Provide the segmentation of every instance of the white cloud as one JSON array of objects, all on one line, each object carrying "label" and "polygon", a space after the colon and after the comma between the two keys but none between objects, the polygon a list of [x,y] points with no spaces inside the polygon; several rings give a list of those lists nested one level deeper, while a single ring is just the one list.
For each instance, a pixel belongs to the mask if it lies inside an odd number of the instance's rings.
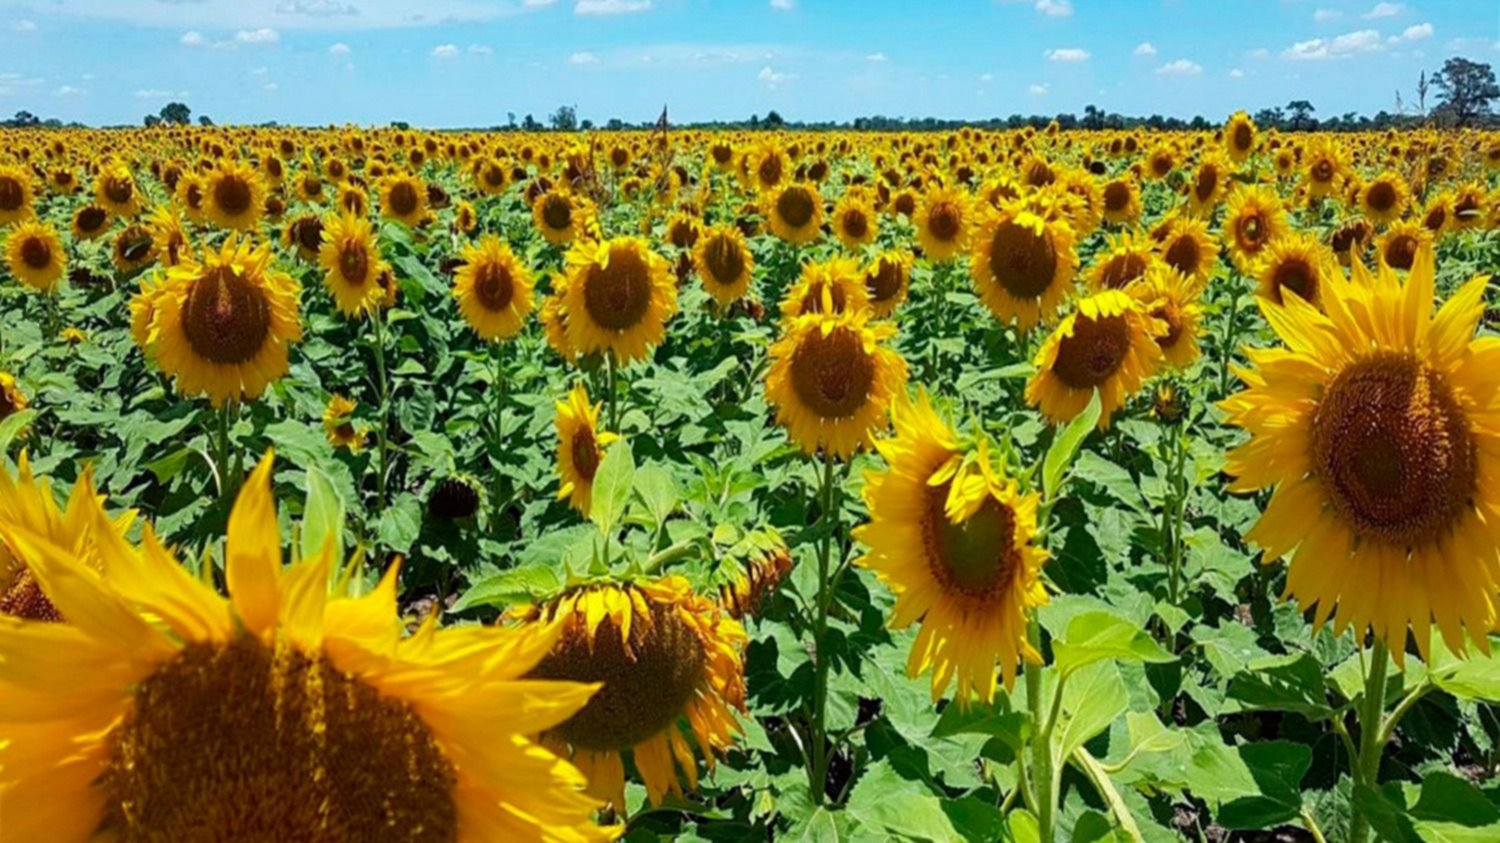
[{"label": "white cloud", "polygon": [[888,61],[888,58],[886,54],[882,52],[875,52],[866,56],[867,61],[875,63],[882,63]]},{"label": "white cloud", "polygon": [[979,80],[981,83],[988,84],[994,81],[994,75],[991,73],[985,73],[979,76]]},{"label": "white cloud", "polygon": [[791,80],[795,78],[795,75],[783,72],[774,71],[771,66],[766,65],[762,69],[756,77],[762,82],[772,87]]},{"label": "white cloud", "polygon": [[274,9],[277,14],[317,17],[351,16],[358,14],[358,9],[351,3],[345,3],[338,0],[278,0]]},{"label": "white cloud", "polygon": [[87,90],[70,85],[63,85],[54,92],[58,96],[78,96],[87,94]]},{"label": "white cloud", "polygon": [[1157,68],[1155,72],[1160,75],[1185,76],[1202,74],[1203,66],[1184,58],[1169,62]]},{"label": "white cloud", "polygon": [[1270,57],[1270,51],[1265,48],[1258,48],[1246,53],[1247,57],[1256,60],[1264,60]]},{"label": "white cloud", "polygon": [[1035,10],[1044,15],[1056,17],[1067,17],[1073,15],[1073,8],[1069,0],[1037,0],[1034,6]]},{"label": "white cloud", "polygon": [[34,21],[22,19],[14,21],[9,28],[16,32],[32,32],[37,30],[37,25]]},{"label": "white cloud", "polygon": [[493,52],[493,48],[488,45],[480,44],[470,44],[467,49],[469,53],[476,55],[491,55]]},{"label": "white cloud", "polygon": [[1344,15],[1342,11],[1331,9],[1317,9],[1313,15],[1313,20],[1320,23],[1335,20],[1340,18]]},{"label": "white cloud", "polygon": [[784,11],[795,8],[795,0],[770,0],[770,4],[771,8]]},{"label": "white cloud", "polygon": [[189,95],[187,91],[175,91],[156,89],[139,89],[134,92],[134,97],[138,99],[149,100],[186,99]]},{"label": "white cloud", "polygon": [[271,82],[272,83],[267,83],[263,86],[263,90],[268,93],[273,93],[277,91],[279,87],[277,83]]},{"label": "white cloud", "polygon": [[1392,36],[1387,40],[1393,44],[1407,42],[1412,42],[1430,39],[1434,33],[1434,27],[1429,23],[1425,22],[1407,27],[1399,36]]},{"label": "white cloud", "polygon": [[234,41],[241,44],[252,45],[265,45],[278,43],[280,36],[276,30],[268,28],[260,28],[253,30],[239,30],[234,37]]},{"label": "white cloud", "polygon": [[582,51],[584,52],[576,52],[571,55],[569,60],[571,64],[578,65],[587,65],[598,64],[600,60],[593,52]]},{"label": "white cloud", "polygon": [[262,66],[249,69],[249,73],[254,76],[266,76],[269,72],[269,68]]},{"label": "white cloud", "polygon": [[652,5],[651,0],[577,0],[574,7],[575,14],[582,15],[612,15],[642,12],[650,9]]},{"label": "white cloud", "polygon": [[195,31],[188,31],[182,35],[179,41],[181,45],[194,48],[206,46],[207,42],[203,35],[199,32]]},{"label": "white cloud", "polygon": [[328,48],[328,54],[335,56],[346,56],[350,54],[351,48],[345,43],[339,42],[332,45]]},{"label": "white cloud", "polygon": [[1234,68],[1229,71],[1229,77],[1236,79],[1240,79],[1244,77],[1244,72],[1239,68]]},{"label": "white cloud", "polygon": [[1377,51],[1382,48],[1381,36],[1375,29],[1367,29],[1340,35],[1330,40],[1318,38],[1295,43],[1282,52],[1283,57],[1292,60],[1319,60],[1344,57]]},{"label": "white cloud", "polygon": [[1089,52],[1079,48],[1059,48],[1046,51],[1043,56],[1050,61],[1057,62],[1073,63],[1086,61],[1091,57]]},{"label": "white cloud", "polygon": [[444,44],[436,47],[431,51],[431,55],[436,58],[443,59],[448,59],[458,56],[459,50],[455,44]]},{"label": "white cloud", "polygon": [[1144,57],[1155,56],[1158,52],[1157,48],[1150,42],[1142,42],[1133,49],[1133,55]]},{"label": "white cloud", "polygon": [[523,6],[530,8],[538,8],[552,5],[557,0],[523,0]]},{"label": "white cloud", "polygon": [[1029,86],[1028,91],[1032,96],[1041,96],[1047,94],[1048,86],[1045,84],[1033,84]]},{"label": "white cloud", "polygon": [[1396,16],[1405,10],[1405,5],[1401,3],[1381,2],[1375,5],[1370,11],[1362,16],[1366,19],[1378,19]]}]

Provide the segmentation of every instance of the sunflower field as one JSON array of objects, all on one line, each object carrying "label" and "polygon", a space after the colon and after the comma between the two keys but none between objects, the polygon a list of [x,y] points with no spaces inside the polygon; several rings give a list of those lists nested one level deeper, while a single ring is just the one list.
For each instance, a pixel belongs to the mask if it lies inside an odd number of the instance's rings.
[{"label": "sunflower field", "polygon": [[675,131],[548,133],[209,127],[0,133],[0,841],[1064,841],[1500,841],[1500,500],[1500,316],[1487,272],[1500,263],[1500,134],[1469,130],[1328,134],[1263,131],[1241,111],[1216,132],[1031,130],[916,134]]}]

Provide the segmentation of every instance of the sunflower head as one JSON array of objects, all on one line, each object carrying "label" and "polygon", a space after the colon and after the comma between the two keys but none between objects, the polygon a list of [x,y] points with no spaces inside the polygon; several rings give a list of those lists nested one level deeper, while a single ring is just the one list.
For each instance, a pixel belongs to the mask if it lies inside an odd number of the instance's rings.
[{"label": "sunflower head", "polygon": [[583,199],[566,190],[554,188],[539,195],[532,203],[533,225],[548,242],[557,245],[567,245],[586,230],[589,208]]},{"label": "sunflower head", "polygon": [[321,242],[318,252],[318,260],[324,271],[324,283],[342,314],[353,317],[373,312],[383,304],[385,292],[377,281],[388,266],[380,254],[373,226],[367,218],[355,216],[346,211],[340,214],[330,214],[322,220],[319,231]]},{"label": "sunflower head", "polygon": [[101,236],[108,230],[111,219],[110,213],[101,206],[89,204],[81,205],[73,214],[70,225],[70,229],[76,241],[92,240]]},{"label": "sunflower head", "polygon": [[1216,154],[1208,154],[1202,158],[1193,172],[1186,186],[1188,209],[1195,215],[1202,217],[1209,217],[1227,190],[1232,169],[1224,158]]},{"label": "sunflower head", "polygon": [[207,177],[203,200],[204,215],[210,222],[222,228],[243,232],[255,230],[264,212],[267,198],[265,187],[258,172],[246,162],[230,161],[223,163]]},{"label": "sunflower head", "polygon": [[398,173],[384,177],[379,183],[380,209],[383,217],[410,227],[418,225],[427,214],[428,193],[426,184],[419,177]]},{"label": "sunflower head", "polygon": [[34,190],[33,178],[27,170],[17,166],[3,165],[0,169],[0,225],[8,225],[31,217],[33,213]]},{"label": "sunflower head", "polygon": [[855,250],[874,242],[879,230],[878,220],[871,197],[865,190],[850,187],[840,198],[833,211],[832,222],[835,235],[848,250]]},{"label": "sunflower head", "polygon": [[117,161],[102,167],[95,181],[95,203],[117,216],[132,217],[139,212],[141,205],[141,194],[134,177],[128,166]]},{"label": "sunflower head", "polygon": [[1155,340],[1162,353],[1165,364],[1174,369],[1184,369],[1200,356],[1199,338],[1203,313],[1200,301],[1203,290],[1202,284],[1165,265],[1160,265],[1129,286],[1126,291],[1142,305],[1149,317],[1155,321]]},{"label": "sunflower head", "polygon": [[515,336],[523,327],[533,307],[531,274],[501,238],[491,234],[481,238],[479,242],[465,247],[461,255],[463,262],[455,274],[453,290],[460,312],[472,330],[484,340],[502,340]]},{"label": "sunflower head", "polygon": [[324,222],[317,214],[306,213],[294,218],[284,229],[282,238],[284,246],[294,251],[303,260],[316,262],[319,258],[324,236]]},{"label": "sunflower head", "polygon": [[10,228],[5,241],[6,260],[11,275],[33,290],[50,294],[55,290],[65,271],[66,255],[60,237],[50,225],[28,220]]},{"label": "sunflower head", "polygon": [[1240,185],[1231,193],[1222,225],[1223,240],[1236,267],[1243,273],[1251,273],[1264,256],[1270,244],[1287,231],[1286,214],[1280,200],[1274,191],[1267,187]]},{"label": "sunflower head", "polygon": [[1157,245],[1164,264],[1200,282],[1206,281],[1217,262],[1218,249],[1209,235],[1206,221],[1194,217],[1172,216],[1153,231],[1153,238],[1158,230],[1161,235]]},{"label": "sunflower head", "polygon": [[665,259],[654,252],[645,240],[638,238],[615,238],[601,242],[577,240],[567,257],[567,280],[561,292],[569,344],[576,353],[611,352],[621,361],[628,362],[643,358],[665,336],[665,323],[677,310],[677,289]]},{"label": "sunflower head", "polygon": [[0,422],[16,413],[26,409],[29,405],[29,401],[26,395],[20,388],[14,376],[8,372],[0,369]]},{"label": "sunflower head", "polygon": [[913,220],[917,228],[918,241],[926,257],[933,261],[946,261],[952,259],[967,247],[975,226],[971,199],[967,194],[950,187],[935,187],[926,192],[914,212]]},{"label": "sunflower head", "polygon": [[909,291],[913,255],[907,251],[887,250],[876,255],[863,271],[864,283],[872,313],[877,318],[889,318],[906,299]]},{"label": "sunflower head", "polygon": [[1107,242],[1107,248],[1095,256],[1095,263],[1089,272],[1089,285],[1095,291],[1124,289],[1162,263],[1149,239],[1135,237],[1129,232],[1118,236],[1111,236]]},{"label": "sunflower head", "polygon": [[1410,191],[1405,180],[1398,173],[1388,170],[1364,184],[1359,193],[1359,205],[1365,217],[1375,224],[1384,224],[1392,222],[1403,215],[1410,201]]},{"label": "sunflower head", "polygon": [[1404,271],[1412,269],[1418,252],[1425,246],[1431,245],[1434,241],[1434,236],[1429,230],[1415,222],[1407,220],[1393,223],[1376,242],[1376,251],[1378,262],[1391,268]]},{"label": "sunflower head", "polygon": [[1232,115],[1222,131],[1225,151],[1231,160],[1237,163],[1246,160],[1255,150],[1257,143],[1255,122],[1243,111],[1239,111]]},{"label": "sunflower head", "polygon": [[781,303],[781,312],[784,321],[790,322],[803,315],[811,313],[833,314],[864,311],[869,305],[869,297],[856,261],[851,258],[835,258],[825,261],[804,263],[797,282],[790,287]]},{"label": "sunflower head", "polygon": [[147,226],[151,233],[155,251],[162,266],[169,268],[178,265],[192,250],[189,240],[180,215],[175,207],[169,204],[162,204],[155,208],[147,221]]},{"label": "sunflower head", "polygon": [[1337,273],[1337,263],[1328,248],[1307,235],[1298,233],[1282,236],[1268,248],[1259,270],[1259,294],[1277,303],[1281,303],[1289,292],[1316,306],[1319,302],[1323,285],[1329,276]]},{"label": "sunflower head", "polygon": [[565,401],[556,404],[556,427],[558,435],[558,448],[559,498],[566,498],[577,511],[585,516],[589,514],[594,479],[603,460],[606,447],[618,439],[618,434],[601,430],[598,422],[602,403],[591,403],[584,387],[580,384],[573,388]]},{"label": "sunflower head", "polygon": [[1073,232],[1066,222],[1048,219],[1014,202],[989,215],[974,238],[969,261],[970,274],[979,297],[998,319],[1016,324],[1022,331],[1028,331],[1039,322],[1051,318],[1072,288],[1078,264]]},{"label": "sunflower head", "polygon": [[340,394],[334,394],[330,398],[323,412],[322,421],[326,436],[329,442],[335,449],[343,448],[357,454],[363,449],[368,430],[356,423],[354,415],[358,407],[357,403]]},{"label": "sunflower head", "polygon": [[1109,180],[1101,190],[1102,216],[1105,221],[1115,224],[1132,223],[1140,217],[1142,210],[1142,203],[1139,183],[1133,176],[1125,175]]},{"label": "sunflower head", "polygon": [[123,274],[127,275],[138,271],[151,264],[157,257],[155,242],[151,229],[140,223],[131,223],[116,234],[111,251],[111,259],[116,268]]},{"label": "sunflower head", "polygon": [[820,236],[824,213],[823,201],[816,185],[810,182],[789,182],[765,197],[769,212],[769,224],[773,234],[790,243],[801,245],[813,242]]},{"label": "sunflower head", "polygon": [[1081,413],[1088,405],[1095,390],[1099,392],[1102,410],[1098,427],[1107,428],[1111,418],[1158,368],[1162,354],[1155,337],[1162,330],[1140,302],[1121,291],[1107,290],[1078,301],[1076,310],[1063,319],[1043,344],[1034,361],[1037,370],[1026,386],[1026,399],[1054,424],[1065,424]]},{"label": "sunflower head", "polygon": [[705,288],[721,307],[727,308],[747,293],[753,276],[754,260],[742,232],[734,225],[720,224],[701,232],[693,249],[693,264]]}]

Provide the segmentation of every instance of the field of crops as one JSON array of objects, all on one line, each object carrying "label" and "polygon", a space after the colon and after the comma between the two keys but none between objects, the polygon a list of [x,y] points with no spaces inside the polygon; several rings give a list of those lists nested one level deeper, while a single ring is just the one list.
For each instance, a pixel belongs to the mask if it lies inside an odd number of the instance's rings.
[{"label": "field of crops", "polygon": [[182,128],[0,133],[0,841],[455,840],[1479,841],[1500,839],[1500,666],[1488,654],[1500,614],[1500,332],[1487,273],[1500,262],[1500,135],[1465,130],[1278,135],[1237,114],[1216,132],[965,130],[944,134],[635,132],[467,133],[388,129]]}]

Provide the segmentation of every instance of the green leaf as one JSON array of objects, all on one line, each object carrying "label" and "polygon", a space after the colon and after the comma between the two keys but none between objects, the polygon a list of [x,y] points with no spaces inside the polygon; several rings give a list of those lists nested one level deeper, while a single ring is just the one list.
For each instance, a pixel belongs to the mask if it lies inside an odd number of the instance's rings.
[{"label": "green leaf", "polygon": [[459,597],[448,611],[457,613],[476,606],[491,606],[502,607],[516,603],[529,601],[535,597],[549,594],[562,586],[562,580],[556,571],[546,564],[536,563],[495,573],[479,580]]},{"label": "green leaf", "polygon": [[606,536],[610,534],[621,518],[628,503],[634,482],[635,470],[634,458],[629,443],[621,441],[608,449],[594,479],[590,509],[590,518]]},{"label": "green leaf", "polygon": [[1106,659],[1140,662],[1162,663],[1174,661],[1175,657],[1166,651],[1140,627],[1119,616],[1104,611],[1093,611],[1076,616],[1068,625],[1065,638],[1054,642],[1054,663],[1057,670],[1066,675],[1095,662]]},{"label": "green leaf", "polygon": [[0,455],[6,454],[12,442],[18,438],[23,430],[35,419],[38,413],[37,409],[28,409],[13,413],[0,422]]},{"label": "green leaf", "polygon": [[1035,816],[1026,809],[1014,809],[1007,816],[1009,828],[1009,838],[1012,843],[1041,843],[1039,822]]},{"label": "green leaf", "polygon": [[1096,389],[1086,409],[1057,434],[1044,459],[1043,468],[1043,488],[1047,500],[1056,500],[1065,475],[1075,459],[1084,440],[1096,426],[1102,412],[1100,397]]},{"label": "green leaf", "polygon": [[1352,798],[1355,810],[1359,811],[1368,821],[1371,828],[1376,832],[1377,838],[1385,843],[1420,843],[1421,839],[1414,828],[1411,819],[1401,805],[1387,797],[1385,793],[1363,784],[1355,785]]},{"label": "green leaf", "polygon": [[1259,795],[1238,798],[1224,803],[1216,815],[1216,820],[1227,829],[1248,830],[1272,828],[1295,820],[1302,811],[1300,783],[1311,764],[1312,752],[1309,746],[1285,741],[1269,741],[1241,746],[1237,751],[1260,791]]},{"label": "green leaf", "polygon": [[1229,696],[1239,702],[1243,710],[1273,710],[1298,713],[1314,721],[1326,719],[1334,713],[1327,700],[1323,666],[1310,654],[1303,653],[1258,659],[1249,663],[1247,670],[1235,676],[1229,686]]},{"label": "green leaf", "polygon": [[823,807],[818,807],[804,824],[793,828],[789,839],[806,843],[841,843],[855,839],[849,829],[849,818],[842,812],[831,811]]},{"label": "green leaf", "polygon": [[932,738],[944,738],[964,734],[980,734],[997,738],[1018,753],[1032,732],[1027,714],[1012,709],[1008,696],[1001,695],[991,704],[976,703],[966,706],[951,703],[943,710],[931,732]]},{"label": "green leaf", "polygon": [[308,559],[315,557],[322,551],[326,542],[331,543],[330,578],[336,578],[344,559],[343,533],[345,510],[344,504],[327,475],[316,468],[309,468],[306,475],[306,497],[301,528],[300,545],[301,558]]},{"label": "green leaf", "polygon": [[653,463],[642,468],[636,473],[635,488],[651,517],[653,528],[659,528],[671,515],[679,503],[680,494],[672,474],[665,466]]},{"label": "green leaf", "polygon": [[[165,484],[177,476],[186,467],[193,452],[190,448],[180,448],[162,457],[145,464],[145,468],[153,473],[158,483]],[[4,448],[0,446],[0,453],[4,452]]]},{"label": "green leaf", "polygon": [[1434,636],[1431,652],[1430,679],[1441,689],[1461,699],[1475,699],[1489,701],[1500,701],[1500,662],[1492,656],[1486,656],[1473,647],[1466,658],[1460,658],[1452,654],[1442,643],[1440,637]]},{"label": "green leaf", "polygon": [[1090,809],[1082,813],[1074,824],[1072,843],[1126,843],[1127,838],[1117,831],[1113,822],[1103,813]]},{"label": "green leaf", "polygon": [[379,542],[387,549],[401,554],[409,553],[420,532],[422,517],[422,507],[416,498],[408,493],[396,499],[381,515],[376,532]]},{"label": "green leaf", "polygon": [[869,767],[851,792],[847,808],[849,814],[870,830],[883,830],[891,834],[936,841],[954,840],[959,835],[944,811],[941,800],[930,792],[924,784],[904,779],[891,767],[889,761],[883,760]]},{"label": "green leaf", "polygon": [[1062,709],[1060,715],[1061,723],[1058,728],[1060,757],[1067,758],[1079,747],[1110,726],[1126,709],[1129,701],[1127,690],[1116,665],[1110,661],[1094,662],[1073,672],[1063,687]]}]

